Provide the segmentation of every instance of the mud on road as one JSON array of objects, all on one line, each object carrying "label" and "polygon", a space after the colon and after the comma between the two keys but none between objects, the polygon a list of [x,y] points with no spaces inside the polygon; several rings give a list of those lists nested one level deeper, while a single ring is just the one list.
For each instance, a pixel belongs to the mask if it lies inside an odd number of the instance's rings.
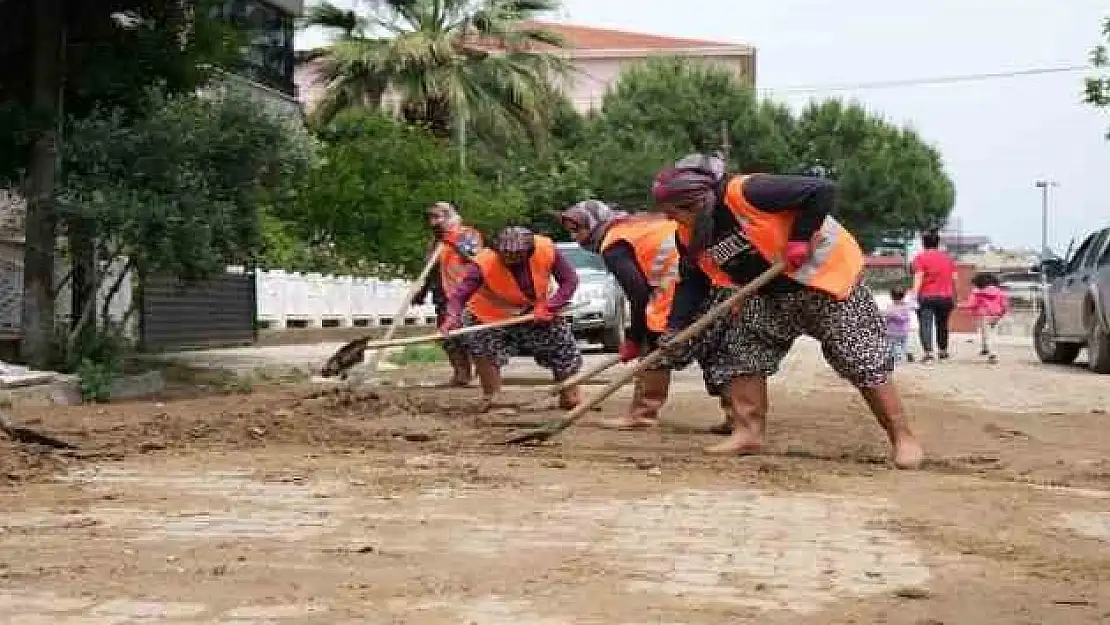
[{"label": "mud on road", "polygon": [[[384,388],[352,395],[302,387],[258,388],[251,393],[99,406],[25,408],[18,418],[82,446],[76,454],[46,454],[0,440],[0,623],[410,623],[543,624],[889,623],[900,624],[1104,623],[1110,621],[1110,438],[1104,415],[1074,404],[1046,412],[989,411],[981,395],[964,404],[937,390],[939,376],[977,376],[977,363],[954,363],[949,372],[908,371],[900,381],[931,458],[922,472],[898,472],[887,467],[885,442],[853,393],[801,354],[775,382],[767,454],[748,458],[707,458],[699,450],[715,439],[704,431],[719,418],[715,401],[705,398],[696,384],[681,384],[658,432],[615,433],[584,423],[545,446],[520,448],[502,445],[510,425],[560,416],[551,410],[503,410],[475,415],[476,391]],[[548,399],[535,387],[514,387],[509,394],[525,408]],[[601,416],[624,408],[626,396],[608,403]]]}]

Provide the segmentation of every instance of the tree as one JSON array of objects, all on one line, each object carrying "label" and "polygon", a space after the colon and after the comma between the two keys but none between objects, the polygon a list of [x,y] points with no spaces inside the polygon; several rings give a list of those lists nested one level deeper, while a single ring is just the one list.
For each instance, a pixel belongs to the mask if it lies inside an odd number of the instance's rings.
[{"label": "tree", "polygon": [[585,123],[567,98],[561,97],[553,102],[553,112],[549,128],[545,130],[548,140],[538,146],[529,142],[495,140],[488,137],[474,137],[468,144],[467,150],[474,155],[472,171],[479,178],[500,187],[514,187],[524,194],[524,208],[521,217],[535,231],[546,234],[555,234],[559,232],[556,216],[557,212],[571,203],[592,197],[588,159],[575,148],[584,141]]},{"label": "tree", "polygon": [[[687,153],[728,148],[730,165],[740,170],[780,171],[795,164],[790,138],[790,117],[774,104],[759,101],[753,90],[727,69],[693,63],[686,60],[665,58],[649,61],[626,70],[605,97],[600,111],[590,122],[582,148],[589,155],[593,190],[604,199],[634,206],[646,202],[650,178],[656,169]],[[724,144],[726,129],[729,145]]]},{"label": "tree", "polygon": [[837,216],[869,250],[886,238],[901,238],[945,222],[954,204],[954,186],[945,171],[938,151],[924,142],[912,129],[897,127],[868,112],[862,106],[833,99],[809,104],[797,118],[793,139],[800,169],[821,165],[839,184]]},{"label": "tree", "polygon": [[322,143],[320,165],[312,170],[300,190],[296,204],[273,216],[293,226],[299,239],[306,241],[315,249],[332,254],[346,270],[379,275],[412,274],[421,267],[431,237],[424,225],[424,209],[435,201],[452,200],[462,208],[465,219],[490,233],[494,228],[521,217],[523,198],[515,188],[486,183],[469,174],[458,174],[452,155],[444,142],[426,131],[373,111],[348,111],[340,114],[319,133]]},{"label": "tree", "polygon": [[[107,304],[122,285],[122,276],[134,268],[140,276],[169,275],[191,280],[224,270],[227,264],[252,264],[261,246],[259,206],[280,206],[294,199],[294,187],[309,164],[310,149],[284,120],[272,116],[243,93],[230,93],[222,97],[187,94],[169,96],[153,90],[148,93],[150,115],[135,119],[120,109],[98,109],[89,116],[72,122],[71,139],[64,145],[59,195],[60,215],[65,221],[87,223],[95,262],[91,279],[97,289],[107,284],[105,303],[99,313],[94,309],[96,298],[87,299],[82,309],[74,311],[75,322],[68,334],[69,352],[88,330],[109,324]],[[119,258],[126,258],[126,266],[110,280],[108,266]]]},{"label": "tree", "polygon": [[[202,75],[199,59],[219,60],[214,50],[230,51],[231,41],[205,17],[208,0],[186,3],[145,0],[65,2],[58,0],[15,0],[5,4],[5,20],[0,28],[0,90],[9,98],[0,109],[0,128],[11,129],[10,140],[0,146],[0,184],[22,183],[27,202],[23,311],[23,358],[40,366],[46,364],[54,334],[54,246],[60,223],[55,204],[57,151],[65,136],[67,116],[80,118],[97,106],[108,105],[125,109],[141,100],[140,93],[155,81],[172,90],[194,88]],[[82,223],[64,224],[78,251],[91,249]],[[75,271],[75,300],[91,297],[85,271]],[[78,254],[74,262],[88,269],[88,255]]]},{"label": "tree", "polygon": [[448,137],[452,131],[463,133],[462,123],[473,120],[479,132],[504,133],[525,132],[535,137],[548,121],[553,80],[568,70],[568,62],[548,50],[563,43],[554,33],[528,26],[524,20],[558,8],[558,0],[488,0],[477,4],[466,0],[383,0],[372,3],[371,14],[363,16],[325,3],[311,10],[304,23],[337,31],[339,37],[325,49],[313,53],[320,64],[325,93],[312,118],[322,124],[343,109],[355,107],[387,108],[394,93],[405,121],[426,126],[436,137]]},{"label": "tree", "polygon": [[[1089,56],[1091,65],[1097,70],[1097,75],[1085,77],[1083,101],[1088,104],[1101,108],[1110,107],[1110,76],[1106,73],[1110,65],[1110,53],[1107,46],[1110,41],[1110,18],[1105,18],[1102,23],[1101,36],[1108,43],[1101,43],[1092,49]],[[1106,137],[1110,140],[1110,131]]]}]

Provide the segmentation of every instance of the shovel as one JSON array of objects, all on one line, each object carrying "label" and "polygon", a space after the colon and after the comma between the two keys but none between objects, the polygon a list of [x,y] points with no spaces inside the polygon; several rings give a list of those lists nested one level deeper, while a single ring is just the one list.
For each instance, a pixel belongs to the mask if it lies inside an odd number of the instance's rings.
[{"label": "shovel", "polygon": [[620,356],[615,355],[605,359],[590,369],[578,373],[573,376],[555,384],[550,387],[550,394],[557,395],[565,390],[585,382],[595,377],[605,371],[621,362]]},{"label": "shovel", "polygon": [[[321,372],[324,377],[333,377],[341,374],[363,361],[365,351],[371,337],[367,336],[362,338],[353,340],[344,345],[332,356],[327,360]],[[427,279],[445,246],[443,242],[439,242],[432,251],[422,271],[410,287],[385,333],[383,340],[391,339],[399,326],[403,324],[405,314],[410,307],[415,296]],[[377,372],[380,354],[376,353],[372,357],[369,367],[371,376]]]},{"label": "shovel", "polygon": [[740,302],[753,294],[780,274],[786,266],[781,262],[777,262],[756,278],[739,289],[725,300],[717,304],[693,323],[675,335],[671,342],[657,349],[643,359],[634,367],[623,373],[593,397],[577,406],[563,419],[549,422],[537,428],[512,435],[506,440],[506,444],[517,444],[542,442],[547,440],[573,425],[584,415],[612,395],[642,372],[657,364],[674,345],[680,345],[695,338],[707,329],[719,318],[728,313]]},{"label": "shovel", "polygon": [[42,433],[30,428],[13,424],[2,414],[0,414],[0,431],[2,431],[14,441],[20,443],[40,445],[57,449],[67,449],[67,450],[78,449],[75,445]]}]

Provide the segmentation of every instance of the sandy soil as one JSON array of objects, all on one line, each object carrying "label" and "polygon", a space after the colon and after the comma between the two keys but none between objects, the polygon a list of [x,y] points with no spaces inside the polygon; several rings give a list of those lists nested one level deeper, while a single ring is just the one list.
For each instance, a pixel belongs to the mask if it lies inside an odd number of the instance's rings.
[{"label": "sandy soil", "polygon": [[[1015,347],[993,368],[966,355],[942,366],[904,368],[898,378],[931,457],[922,472],[895,472],[886,463],[886,444],[857,397],[827,370],[811,345],[801,344],[773,385],[768,451],[763,457],[704,457],[699,449],[715,439],[704,430],[718,419],[716,404],[702,395],[697,372],[684,373],[658,432],[613,433],[585,423],[545,446],[520,448],[501,444],[511,425],[558,416],[538,387],[512,387],[519,409],[474,415],[475,392],[393,387],[351,394],[300,386],[256,388],[250,393],[97,406],[20,408],[13,417],[80,444],[78,452],[53,454],[0,440],[0,623],[180,623],[471,623],[482,625],[782,623],[1007,624],[1110,622],[1110,435],[1106,380],[1081,369],[1041,368]],[[617,398],[599,416],[623,409],[626,399]],[[436,378],[434,369],[410,376],[417,382]]]}]

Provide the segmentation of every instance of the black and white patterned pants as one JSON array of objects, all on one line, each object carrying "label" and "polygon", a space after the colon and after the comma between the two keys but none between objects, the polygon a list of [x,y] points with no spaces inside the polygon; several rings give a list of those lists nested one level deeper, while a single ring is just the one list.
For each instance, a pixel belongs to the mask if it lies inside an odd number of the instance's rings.
[{"label": "black and white patterned pants", "polygon": [[[823,292],[808,288],[792,293],[755,295],[744,302],[739,314],[726,314],[671,359],[676,368],[681,368],[696,358],[702,366],[707,389],[723,389],[735,377],[754,375],[772,376],[798,336],[807,335],[819,340],[824,358],[838,374],[859,388],[871,388],[887,383],[896,365],[891,355],[881,313],[869,289],[858,284],[845,300],[841,301]],[[706,309],[729,296],[729,289],[715,290]]]},{"label": "black and white patterned pants", "polygon": [[[509,358],[523,351],[531,354],[537,364],[552,371],[556,379],[563,379],[577,373],[582,368],[583,360],[569,321],[558,317],[550,324],[527,323],[477,332],[461,337],[466,349],[473,357],[494,359],[502,367],[509,363]],[[468,312],[464,317],[464,325],[469,326],[480,325],[479,321]]]},{"label": "black and white patterned pants", "polygon": [[[443,339],[439,342],[442,348],[448,355],[466,353],[466,347],[462,337],[452,337]],[[437,303],[436,308],[436,322],[437,326],[442,325],[447,313],[446,305]]]}]

